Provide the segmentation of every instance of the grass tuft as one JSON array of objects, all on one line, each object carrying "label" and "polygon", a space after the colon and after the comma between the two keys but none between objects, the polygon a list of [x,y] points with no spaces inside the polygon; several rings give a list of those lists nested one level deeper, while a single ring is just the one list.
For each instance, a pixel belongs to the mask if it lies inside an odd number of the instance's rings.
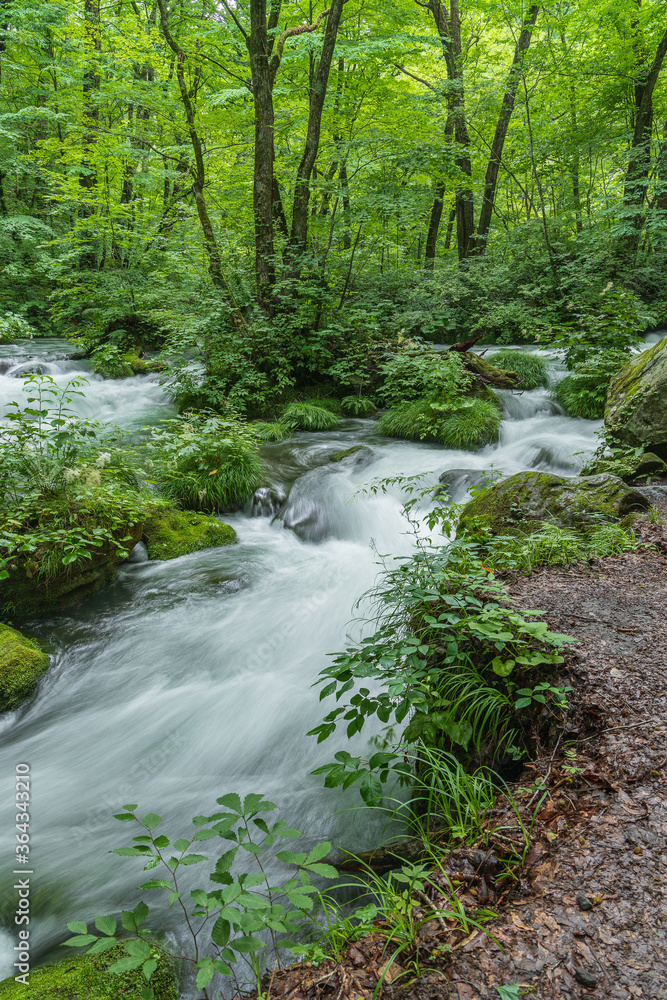
[{"label": "grass tuft", "polygon": [[530,390],[547,384],[547,364],[546,359],[531,353],[504,348],[490,355],[488,359],[492,365],[501,369],[515,372],[521,377],[521,384],[520,388]]},{"label": "grass tuft", "polygon": [[328,431],[337,426],[339,421],[338,416],[329,409],[323,406],[304,402],[295,402],[287,406],[282,415],[280,422],[289,430],[320,431]]},{"label": "grass tuft", "polygon": [[452,412],[441,413],[425,399],[397,406],[383,414],[378,423],[379,432],[388,436],[413,440],[430,440],[438,442],[448,448],[463,450],[473,450],[498,440],[501,415],[496,406],[484,399],[466,400],[467,405]]}]

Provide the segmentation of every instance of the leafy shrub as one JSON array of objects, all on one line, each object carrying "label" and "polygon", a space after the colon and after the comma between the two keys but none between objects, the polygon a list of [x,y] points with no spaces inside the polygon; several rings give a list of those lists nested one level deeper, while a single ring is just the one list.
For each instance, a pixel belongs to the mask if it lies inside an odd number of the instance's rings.
[{"label": "leafy shrub", "polygon": [[[417,553],[388,568],[373,595],[378,609],[374,634],[335,657],[333,664],[321,672],[321,698],[336,694],[337,700],[359,684],[357,694],[328,714],[312,732],[321,743],[345,723],[348,737],[359,731],[374,714],[384,723],[398,726],[409,720],[403,739],[447,750],[461,748],[465,754],[486,744],[513,746],[517,738],[517,711],[549,704],[559,711],[564,702],[564,690],[534,675],[563,661],[561,651],[570,638],[550,632],[546,622],[535,620],[542,612],[518,610],[504,587],[487,568],[481,546],[463,537],[445,546],[426,542]],[[344,752],[338,752],[333,763],[321,766],[315,773],[327,774],[327,787],[358,782],[363,798],[375,804],[381,796],[381,784],[392,772],[405,773],[401,752],[379,752],[363,767]],[[429,514],[431,524],[437,523],[440,513]]]},{"label": "leafy shrub", "polygon": [[504,348],[489,356],[488,360],[499,369],[514,371],[521,377],[521,389],[530,390],[547,384],[547,363],[545,359],[536,354]]},{"label": "leafy shrub", "polygon": [[16,338],[25,338],[32,339],[36,332],[29,322],[22,317],[12,312],[8,312],[0,317],[0,344],[5,344],[13,342]]},{"label": "leafy shrub", "polygon": [[49,376],[33,375],[24,382],[28,406],[13,401],[0,432],[0,579],[21,560],[30,578],[47,580],[80,567],[100,548],[112,545],[120,555],[125,554],[126,527],[144,517],[147,501],[131,487],[137,485],[123,452],[117,447],[118,435],[114,430],[101,427],[98,422],[77,418],[68,406],[80,391],[85,379],[71,379],[63,389]]},{"label": "leafy shrub", "polygon": [[319,431],[328,431],[336,427],[339,421],[338,416],[325,407],[305,402],[293,402],[286,407],[279,421],[290,430]]},{"label": "leafy shrub", "polygon": [[189,509],[216,512],[242,506],[259,484],[263,467],[257,453],[258,436],[252,427],[233,414],[226,417],[204,412],[162,421],[160,427],[152,428],[146,447],[146,471],[165,497]]},{"label": "leafy shrub", "polygon": [[[280,885],[271,885],[265,871],[269,850],[281,839],[294,840],[302,835],[281,820],[268,824],[268,814],[277,808],[258,793],[240,798],[235,792],[217,798],[218,809],[211,816],[194,816],[192,829],[174,841],[156,829],[163,823],[160,816],[152,812],[140,818],[135,804],[127,804],[115,819],[141,828],[141,834],[111,853],[138,860],[153,876],[141,885],[140,890],[167,893],[169,907],[175,904],[182,912],[187,942],[185,961],[196,970],[196,990],[205,990],[216,974],[235,978],[234,964],[245,961],[259,991],[265,964],[259,956],[268,943],[258,935],[267,934],[276,955],[281,948],[300,955],[305,949],[298,937],[320,893],[311,878],[333,878],[337,870],[322,860],[332,848],[329,842],[317,844],[308,852],[276,851],[275,858],[292,872]],[[87,954],[97,955],[114,947],[125,954],[107,970],[118,975],[140,969],[149,983],[159,966],[152,954],[153,949],[171,958],[168,948],[145,923],[151,912],[148,905],[142,901],[131,911],[122,912],[122,930],[113,917],[97,917],[94,934],[82,920],[67,924],[74,936],[63,943],[69,947],[85,947]],[[181,893],[186,867],[204,864],[207,870],[199,886]],[[216,857],[196,853],[201,842],[206,842]],[[253,871],[239,870],[238,862],[254,860]]]},{"label": "leafy shrub", "polygon": [[471,376],[466,372],[458,352],[446,352],[442,355],[432,351],[417,351],[405,349],[394,353],[381,365],[380,370],[384,380],[380,393],[384,402],[391,407],[404,402],[413,401],[423,397],[431,397],[443,400],[457,398],[472,382]]},{"label": "leafy shrub", "polygon": [[344,397],[341,401],[341,407],[344,414],[355,417],[365,417],[369,416],[377,411],[377,405],[370,397],[352,395]]},{"label": "leafy shrub", "polygon": [[567,307],[572,319],[560,325],[547,339],[564,348],[566,365],[571,370],[587,361],[593,351],[616,352],[628,352],[629,348],[642,344],[640,334],[650,323],[653,317],[633,294],[609,282],[596,301],[590,304],[570,302]]},{"label": "leafy shrub", "polygon": [[555,394],[570,416],[591,419],[599,419],[603,417],[609,385],[612,378],[628,360],[630,356],[629,352],[622,350],[606,350],[577,365],[572,372],[555,386]]},{"label": "leafy shrub", "polygon": [[449,448],[464,450],[473,450],[497,440],[502,415],[494,404],[486,400],[471,397],[459,399],[459,408],[450,411],[448,406],[440,407],[436,401],[420,400],[395,407],[381,416],[378,422],[378,431],[388,436],[416,440],[433,440]]},{"label": "leafy shrub", "polygon": [[108,379],[118,379],[130,377],[134,374],[132,367],[123,357],[119,348],[110,344],[105,344],[96,348],[92,353],[90,358],[94,372]]}]

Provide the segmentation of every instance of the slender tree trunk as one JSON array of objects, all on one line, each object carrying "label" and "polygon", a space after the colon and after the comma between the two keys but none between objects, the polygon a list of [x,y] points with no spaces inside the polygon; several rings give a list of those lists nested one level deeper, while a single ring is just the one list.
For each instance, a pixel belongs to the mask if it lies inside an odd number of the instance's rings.
[{"label": "slender tree trunk", "polygon": [[516,96],[521,79],[521,64],[530,44],[541,4],[533,4],[529,9],[516,45],[512,64],[505,85],[505,90],[492,144],[486,172],[483,198],[474,246],[474,254],[482,256],[485,250],[494,209],[497,184],[505,140],[515,104]]},{"label": "slender tree trunk", "polygon": [[656,208],[659,213],[667,213],[667,120],[663,123],[662,138],[658,163],[658,190],[656,198]]},{"label": "slender tree trunk", "polygon": [[[94,213],[92,197],[97,185],[97,176],[94,161],[94,152],[99,124],[99,107],[94,95],[100,90],[101,81],[98,65],[98,59],[101,47],[100,10],[98,0],[85,0],[84,13],[84,24],[86,55],[87,64],[83,76],[83,120],[84,124],[83,153],[79,178],[79,185],[83,193],[80,210],[81,217],[88,220]],[[96,265],[96,256],[93,233],[84,226],[82,250],[80,258],[80,265],[86,269],[94,269]]]},{"label": "slender tree trunk", "polygon": [[447,250],[451,249],[454,224],[456,217],[456,208],[454,204],[450,210],[448,220],[445,238],[444,249]]},{"label": "slender tree trunk", "polygon": [[220,253],[204,195],[205,179],[205,167],[202,143],[196,127],[196,115],[185,77],[185,68],[186,54],[172,35],[169,27],[168,16],[164,0],[157,0],[160,12],[161,28],[166,41],[176,56],[176,75],[183,105],[194,158],[194,167],[192,171],[192,190],[209,262],[209,270],[213,283],[223,291],[234,323],[239,330],[246,326],[243,317],[231,289],[222,272]]},{"label": "slender tree trunk", "polygon": [[329,75],[344,4],[346,0],[332,0],[327,19],[322,49],[318,65],[313,77],[313,83],[310,94],[310,104],[306,139],[303,154],[297,171],[290,237],[290,254],[293,260],[306,250],[308,225],[308,206],[310,195],[310,180],[319,148],[323,110],[327,91]]},{"label": "slender tree trunk", "polygon": [[635,122],[630,155],[625,177],[623,201],[625,213],[630,219],[632,228],[621,241],[621,255],[631,261],[635,260],[639,246],[640,235],[645,221],[644,206],[651,162],[651,135],[653,119],[653,95],[667,50],[667,29],[658,44],[654,59],[647,73],[635,87]]},{"label": "slender tree trunk", "polygon": [[456,163],[463,176],[456,191],[456,212],[458,255],[460,260],[466,259],[472,250],[474,239],[474,201],[472,187],[472,171],[470,151],[470,141],[465,118],[465,97],[462,58],[461,26],[458,0],[450,0],[449,13],[441,0],[428,0],[426,7],[431,11],[437,27],[443,51],[450,86],[449,113],[457,145]]},{"label": "slender tree trunk", "polygon": [[274,213],[274,118],[273,91],[274,75],[270,66],[271,46],[267,25],[267,0],[250,0],[251,33],[245,38],[250,58],[255,121],[254,173],[253,178],[253,206],[255,226],[255,269],[258,299],[265,307],[270,299],[275,281],[275,253],[273,223]]},{"label": "slender tree trunk", "polygon": [[443,210],[443,203],[445,187],[442,184],[435,189],[434,197],[430,215],[425,247],[425,256],[424,267],[427,274],[432,274],[434,267],[435,254],[439,228]]}]

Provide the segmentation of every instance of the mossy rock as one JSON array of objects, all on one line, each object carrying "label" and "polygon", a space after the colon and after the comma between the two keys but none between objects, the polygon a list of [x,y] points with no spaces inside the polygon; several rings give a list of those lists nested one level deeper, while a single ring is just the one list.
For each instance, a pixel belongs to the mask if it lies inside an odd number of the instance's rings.
[{"label": "mossy rock", "polygon": [[531,471],[519,473],[492,486],[467,504],[463,509],[459,523],[461,528],[473,529],[479,526],[489,528],[494,535],[515,535],[530,534],[546,524],[555,524],[560,527],[574,527],[580,530],[593,530],[603,521],[617,521],[632,511],[647,509],[651,502],[640,493],[632,489],[619,478],[611,475],[601,475],[568,479],[548,473]]},{"label": "mossy rock", "polygon": [[346,458],[353,455],[364,452],[370,454],[369,449],[363,445],[357,445],[338,451],[329,456],[329,461],[336,463],[343,461]]},{"label": "mossy rock", "polygon": [[44,579],[37,575],[29,575],[29,569],[24,566],[18,566],[11,570],[7,579],[0,581],[0,611],[10,616],[26,617],[41,612],[64,607],[81,601],[100,590],[115,579],[119,566],[141,538],[142,522],[123,524],[114,534],[124,551],[119,555],[116,545],[109,542],[99,548],[92,551],[92,555],[81,564],[66,567],[56,577]]},{"label": "mossy rock", "polygon": [[122,359],[125,364],[129,366],[133,374],[148,374],[156,372],[163,372],[168,370],[168,365],[164,362],[152,359],[141,358],[135,354],[130,352],[123,355]]},{"label": "mossy rock", "polygon": [[634,447],[641,446],[653,452],[661,458],[667,459],[667,337],[628,362],[612,380],[608,392],[604,415],[605,424],[609,432],[620,442]]},{"label": "mossy rock", "polygon": [[231,544],[236,540],[236,534],[233,528],[215,517],[199,513],[168,508],[155,511],[146,520],[143,527],[143,537],[147,546],[149,558],[156,560],[166,560],[176,558],[196,551]]},{"label": "mossy rock", "polygon": [[171,963],[154,950],[152,956],[159,963],[148,985],[141,968],[119,975],[107,972],[108,967],[125,955],[124,949],[115,948],[99,956],[87,956],[75,955],[55,963],[36,967],[30,971],[28,985],[11,978],[0,981],[0,1000],[141,1000],[142,991],[149,985],[154,991],[155,1000],[179,1000],[178,984]]},{"label": "mossy rock", "polygon": [[25,637],[21,633],[6,625],[0,624],[0,711],[12,710],[17,707],[31,694],[40,678],[49,666],[49,656],[40,649],[37,643]]},{"label": "mossy rock", "polygon": [[637,456],[610,458],[598,458],[587,464],[582,471],[582,475],[588,476],[592,475],[609,474],[616,476],[627,483],[646,481],[656,478],[667,478],[667,463],[653,453],[648,452]]}]

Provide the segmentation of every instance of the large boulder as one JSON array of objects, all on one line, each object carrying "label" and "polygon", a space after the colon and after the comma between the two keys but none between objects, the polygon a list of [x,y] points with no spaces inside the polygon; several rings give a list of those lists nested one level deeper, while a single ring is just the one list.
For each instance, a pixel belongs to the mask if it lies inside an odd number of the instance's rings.
[{"label": "large boulder", "polygon": [[42,675],[49,666],[49,658],[36,643],[9,626],[0,624],[0,712],[11,710],[19,706],[22,701],[30,695]]},{"label": "large boulder", "polygon": [[149,558],[153,560],[166,560],[179,557],[200,550],[229,544],[235,541],[236,534],[233,528],[215,517],[190,511],[183,511],[172,508],[160,508],[150,513],[143,526],[143,537],[147,546]]},{"label": "large boulder", "polygon": [[664,338],[648,350],[641,353],[626,364],[611,381],[604,413],[605,424],[609,432],[621,442],[631,446],[643,446],[663,459],[667,459],[667,338]]},{"label": "large boulder", "polygon": [[141,968],[118,975],[106,971],[111,964],[126,955],[124,949],[117,947],[96,956],[70,956],[58,962],[30,969],[27,984],[11,977],[0,982],[0,1000],[85,1000],[141,1000],[143,992],[149,984],[154,993],[155,1000],[178,1000],[179,989],[173,968],[158,949],[152,949],[151,956],[158,964],[148,985]]},{"label": "large boulder", "polygon": [[467,504],[462,511],[460,527],[473,528],[479,524],[489,528],[496,535],[508,534],[513,535],[529,534],[540,529],[546,522],[562,527],[575,527],[581,530],[593,529],[602,521],[618,520],[630,512],[645,509],[651,505],[648,499],[615,476],[603,475],[586,477],[566,478],[547,473],[531,471],[516,474],[492,486]]}]

